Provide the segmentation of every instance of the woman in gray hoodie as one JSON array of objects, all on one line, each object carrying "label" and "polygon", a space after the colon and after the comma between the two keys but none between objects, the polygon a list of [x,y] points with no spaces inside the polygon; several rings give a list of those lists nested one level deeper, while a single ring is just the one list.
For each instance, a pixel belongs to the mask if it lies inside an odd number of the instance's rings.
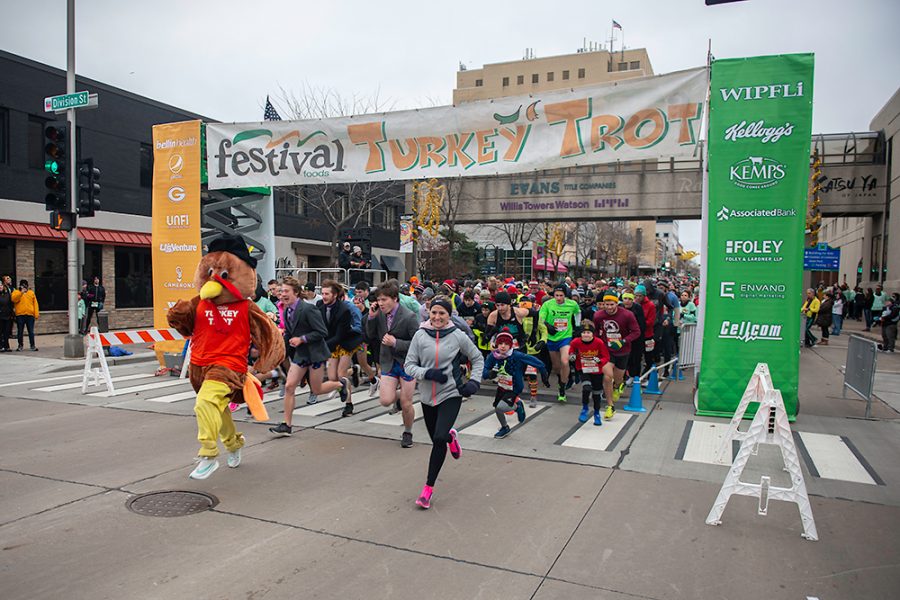
[{"label": "woman in gray hoodie", "polygon": [[[467,397],[476,393],[480,387],[480,375],[483,370],[483,357],[473,342],[451,322],[452,306],[445,297],[436,297],[431,304],[428,320],[422,323],[412,340],[405,360],[404,371],[421,382],[419,388],[424,421],[433,444],[426,482],[416,504],[425,509],[429,508],[434,485],[446,457],[448,446],[453,458],[458,459],[461,453],[457,433],[453,426],[460,410],[463,396]],[[465,382],[456,357],[461,354],[471,360],[473,377]]]}]

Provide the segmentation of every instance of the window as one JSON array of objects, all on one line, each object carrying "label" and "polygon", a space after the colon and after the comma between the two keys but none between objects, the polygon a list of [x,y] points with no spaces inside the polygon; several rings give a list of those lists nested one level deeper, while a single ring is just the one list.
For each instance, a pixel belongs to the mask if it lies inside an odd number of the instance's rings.
[{"label": "window", "polygon": [[152,279],[151,256],[150,248],[137,248],[116,246],[115,251],[115,299],[117,308],[141,308],[152,307]]},{"label": "window", "polygon": [[483,80],[481,79],[476,79],[475,82],[475,87],[482,87],[483,85]]},{"label": "window", "polygon": [[553,82],[554,80],[554,72],[548,72],[546,76],[547,81],[549,82]]},{"label": "window", "polygon": [[524,75],[518,75],[517,78],[517,83],[518,85],[522,85],[524,82]]},{"label": "window", "polygon": [[562,73],[562,79],[564,80],[568,80],[569,78],[569,71],[567,70],[563,70]]},{"label": "window", "polygon": [[670,237],[668,232],[664,232],[666,233],[663,233],[663,237],[666,238]]},{"label": "window", "polygon": [[307,204],[304,198],[299,195],[299,192],[280,189],[276,188],[275,193],[275,205],[277,213],[292,216],[299,216],[304,217],[308,216],[307,211]]},{"label": "window", "polygon": [[384,229],[390,230],[394,230],[398,228],[398,207],[395,205],[385,204],[382,209],[383,220],[382,224]]},{"label": "window", "polygon": [[85,244],[84,249],[84,262],[82,266],[82,271],[81,278],[91,284],[94,276],[100,276],[102,281],[102,246],[95,244]]},{"label": "window", "polygon": [[636,246],[635,250],[639,253],[642,251],[643,235],[643,228],[637,228],[636,231],[635,240]]},{"label": "window", "polygon": [[28,127],[28,167],[34,169],[44,169],[44,129],[47,121],[33,116],[29,116]]},{"label": "window", "polygon": [[16,245],[16,239],[0,238],[0,276],[9,275],[16,286],[17,282],[15,269],[16,265],[16,255],[15,251]]},{"label": "window", "polygon": [[636,70],[636,69],[640,69],[640,61],[631,61],[629,64],[629,69]]},{"label": "window", "polygon": [[8,164],[9,133],[8,116],[8,109],[0,108],[0,164]]},{"label": "window", "polygon": [[539,83],[539,75],[537,74],[533,74],[532,77],[532,84],[536,84]]},{"label": "window", "polygon": [[144,188],[152,188],[153,172],[153,155],[152,146],[149,144],[141,143],[140,148],[140,186]]},{"label": "window", "polygon": [[503,77],[502,80],[502,86],[505,87],[509,86],[509,77]]},{"label": "window", "polygon": [[67,306],[67,245],[63,242],[34,241],[34,264],[35,280],[31,283],[41,310],[65,310]]},{"label": "window", "polygon": [[578,71],[578,78],[581,79],[585,78],[586,72],[585,68],[579,68]]}]

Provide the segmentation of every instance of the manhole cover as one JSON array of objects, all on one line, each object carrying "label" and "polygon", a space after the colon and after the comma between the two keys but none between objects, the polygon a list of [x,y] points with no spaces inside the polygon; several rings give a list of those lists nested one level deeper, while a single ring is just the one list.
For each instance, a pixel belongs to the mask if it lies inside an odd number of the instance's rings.
[{"label": "manhole cover", "polygon": [[138,495],[131,498],[126,502],[126,507],[133,512],[142,515],[160,517],[173,517],[189,515],[209,510],[218,504],[218,499],[213,495],[199,492],[185,491],[158,491]]}]

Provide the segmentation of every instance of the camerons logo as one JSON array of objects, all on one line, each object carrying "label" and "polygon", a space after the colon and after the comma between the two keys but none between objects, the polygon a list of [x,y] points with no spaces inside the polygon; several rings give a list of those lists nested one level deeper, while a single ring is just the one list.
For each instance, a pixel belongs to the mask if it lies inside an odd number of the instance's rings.
[{"label": "camerons logo", "polygon": [[785,177],[785,166],[771,158],[755,156],[750,156],[730,166],[729,178],[734,185],[743,189],[766,189],[777,185]]},{"label": "camerons logo", "polygon": [[[310,150],[300,151],[295,149],[305,146],[311,139],[328,135],[323,131],[317,130],[303,137],[299,130],[294,130],[276,139],[272,131],[264,128],[238,132],[231,140],[224,138],[219,142],[218,153],[214,155],[216,161],[216,178],[224,178],[232,174],[242,177],[254,173],[268,173],[272,176],[276,176],[285,171],[306,177],[317,178],[328,177],[331,173],[344,171],[344,149],[339,139],[329,141],[323,140]],[[268,143],[257,142],[256,146],[251,145],[246,151],[235,149],[240,143],[260,137],[269,138]]]},{"label": "camerons logo", "polygon": [[746,138],[757,138],[764,144],[770,142],[774,143],[783,137],[789,137],[793,132],[794,124],[787,122],[782,125],[772,126],[768,126],[763,119],[749,123],[743,119],[740,123],[735,123],[725,130],[724,140],[734,142]]},{"label": "camerons logo", "polygon": [[166,215],[166,224],[169,229],[186,229],[190,227],[190,220],[188,214],[176,214],[172,215]]},{"label": "camerons logo", "polygon": [[184,188],[180,186],[173,186],[168,190],[167,195],[168,199],[173,202],[180,202],[186,198],[186,192]]},{"label": "camerons logo", "polygon": [[176,278],[177,281],[181,283],[183,275],[183,270],[181,266],[176,266],[175,270]]},{"label": "camerons logo", "polygon": [[760,340],[769,341],[782,341],[782,326],[773,324],[760,324],[749,321],[742,321],[738,323],[727,321],[722,322],[718,337],[721,339],[733,339],[747,343]]},{"label": "camerons logo", "polygon": [[796,209],[763,209],[741,210],[734,210],[724,206],[716,213],[717,220],[721,222],[732,219],[747,218],[769,218],[792,217],[797,215]]},{"label": "camerons logo", "polygon": [[720,297],[734,299],[738,298],[745,299],[784,299],[786,296],[786,286],[782,284],[773,284],[737,283],[733,281],[724,281],[720,283]]},{"label": "camerons logo", "polygon": [[734,88],[719,88],[723,101],[727,102],[731,100],[738,101],[747,101],[782,98],[794,98],[803,96],[803,82],[800,81],[795,84],[791,84],[787,83],[740,87]]},{"label": "camerons logo", "polygon": [[[175,267],[175,275],[176,281],[174,282],[168,281],[164,283],[164,287],[170,289],[188,289],[193,288],[193,282],[183,280],[183,270],[180,265]],[[171,303],[170,307],[175,304]]]},{"label": "camerons logo", "polygon": [[783,258],[780,254],[780,250],[783,244],[783,240],[726,240],[724,262],[738,262],[742,263],[753,262],[782,262]]},{"label": "camerons logo", "polygon": [[186,244],[164,243],[159,244],[159,251],[164,253],[187,252],[193,252],[197,251],[197,244]]}]

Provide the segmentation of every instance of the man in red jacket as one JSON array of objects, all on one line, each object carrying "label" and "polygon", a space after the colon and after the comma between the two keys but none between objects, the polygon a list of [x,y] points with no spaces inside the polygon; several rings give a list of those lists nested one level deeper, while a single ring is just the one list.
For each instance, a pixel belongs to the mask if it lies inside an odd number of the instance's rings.
[{"label": "man in red jacket", "polygon": [[635,302],[640,305],[644,313],[645,319],[645,330],[643,333],[643,337],[645,345],[645,360],[647,369],[656,362],[655,339],[656,306],[651,300],[647,298],[645,285],[637,285],[634,290]]}]

